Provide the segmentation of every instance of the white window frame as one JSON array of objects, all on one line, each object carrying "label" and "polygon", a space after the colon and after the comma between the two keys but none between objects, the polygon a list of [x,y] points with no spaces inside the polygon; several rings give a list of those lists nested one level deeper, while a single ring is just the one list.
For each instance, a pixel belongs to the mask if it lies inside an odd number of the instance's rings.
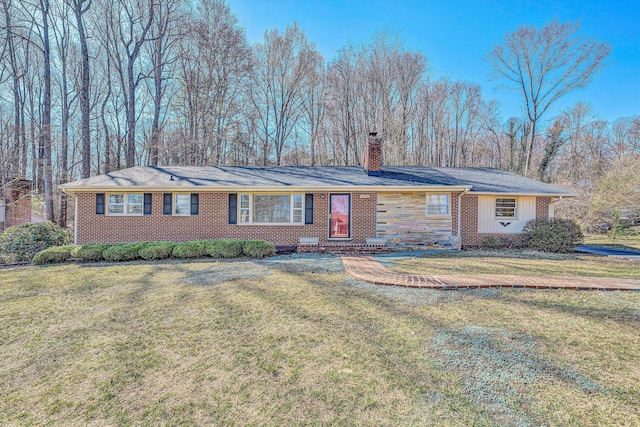
[{"label": "white window frame", "polygon": [[[191,193],[181,192],[176,192],[172,194],[172,215],[175,216],[190,216],[191,214]],[[177,197],[180,196],[187,196],[188,200],[188,206],[187,213],[178,213],[176,212],[177,202]]]},{"label": "white window frame", "polygon": [[[273,225],[277,226],[286,225],[293,225],[297,226],[305,224],[305,193],[291,192],[266,193],[264,192],[252,192],[250,193],[238,193],[237,216],[237,223],[240,225]],[[285,223],[258,222],[254,222],[253,218],[254,210],[254,196],[289,196],[289,215],[290,221]],[[301,208],[294,208],[294,196],[301,196]],[[296,211],[301,213],[301,222],[294,222],[294,215]],[[249,207],[243,207],[242,200],[248,196],[249,203]],[[248,221],[243,221],[242,219],[243,211],[247,216]]]},{"label": "white window frame", "polygon": [[[451,193],[443,192],[437,193],[426,193],[425,202],[425,215],[432,218],[439,217],[443,218],[444,217],[451,217]],[[447,210],[447,214],[438,213],[436,214],[429,214],[429,196],[437,196],[447,196],[447,204],[448,202]],[[440,204],[435,206],[441,206]]]},{"label": "white window frame", "polygon": [[[105,215],[110,216],[144,216],[144,193],[133,192],[112,192],[105,194]],[[137,213],[128,213],[129,195],[138,195],[142,196],[142,208],[141,212]],[[111,203],[110,202],[110,197],[116,195],[123,195],[123,213],[111,213],[110,210]]]},{"label": "white window frame", "polygon": [[[496,197],[494,200],[494,220],[510,219],[514,220],[518,218],[518,197]],[[498,216],[497,211],[499,207],[498,204],[498,200],[514,200],[513,207],[513,216]],[[511,207],[505,207],[503,206],[499,208],[506,209],[511,209]]]}]

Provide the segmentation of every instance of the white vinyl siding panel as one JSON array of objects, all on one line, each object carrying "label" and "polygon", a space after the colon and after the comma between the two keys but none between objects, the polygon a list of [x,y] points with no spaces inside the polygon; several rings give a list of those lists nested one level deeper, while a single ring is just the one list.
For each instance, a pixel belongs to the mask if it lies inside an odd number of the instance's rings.
[{"label": "white vinyl siding panel", "polygon": [[[510,196],[484,196],[478,196],[478,233],[520,233],[527,221],[535,219],[536,213],[536,197]],[[496,198],[516,198],[516,218],[496,218]]]}]

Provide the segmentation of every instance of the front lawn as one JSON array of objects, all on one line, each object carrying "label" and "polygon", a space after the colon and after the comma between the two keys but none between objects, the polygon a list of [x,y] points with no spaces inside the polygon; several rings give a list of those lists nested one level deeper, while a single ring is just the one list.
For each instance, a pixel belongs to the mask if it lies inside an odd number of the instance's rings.
[{"label": "front lawn", "polygon": [[0,424],[126,425],[131,424],[160,425],[452,425],[640,425],[640,292],[523,291],[501,290],[443,291],[384,287],[356,282],[343,273],[340,258],[311,256],[229,261],[105,263],[0,269]]},{"label": "front lawn", "polygon": [[[636,261],[595,255],[581,254],[555,254],[527,251],[479,251],[443,252],[432,252],[419,256],[401,257],[399,262],[393,262],[392,268],[399,272],[419,274],[511,274],[517,275],[554,276],[582,276],[632,278],[640,278],[640,264]],[[391,255],[390,260],[395,261],[397,257]],[[379,257],[384,263],[386,257]]]}]

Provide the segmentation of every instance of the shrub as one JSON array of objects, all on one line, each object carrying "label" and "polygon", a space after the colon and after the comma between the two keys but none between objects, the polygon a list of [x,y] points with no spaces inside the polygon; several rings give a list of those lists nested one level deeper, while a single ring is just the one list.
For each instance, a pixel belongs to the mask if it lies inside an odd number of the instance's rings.
[{"label": "shrub", "polygon": [[128,261],[138,259],[140,258],[139,252],[146,244],[142,242],[136,243],[125,243],[113,245],[109,247],[103,252],[103,256],[106,260],[113,261]]},{"label": "shrub", "polygon": [[82,261],[100,261],[104,259],[103,253],[109,248],[115,246],[112,244],[84,244],[77,248],[73,254],[73,257],[81,260]]},{"label": "shrub", "polygon": [[0,247],[4,256],[15,261],[29,261],[39,252],[50,247],[67,245],[72,243],[73,237],[71,232],[50,222],[43,222],[41,223],[27,223],[8,228],[0,237]]},{"label": "shrub", "polygon": [[217,240],[209,241],[206,244],[206,253],[210,256],[215,257],[226,258],[230,258],[239,257],[243,252],[243,248],[244,244],[241,240],[233,239],[221,239]]},{"label": "shrub", "polygon": [[177,258],[197,258],[205,256],[206,253],[205,248],[205,242],[199,241],[176,243],[172,251],[172,255]]},{"label": "shrub", "polygon": [[269,242],[262,240],[251,240],[244,242],[243,248],[243,253],[249,257],[258,258],[263,258],[269,256],[275,255],[275,248],[273,244]]},{"label": "shrub", "polygon": [[481,247],[487,249],[493,249],[497,250],[504,249],[517,249],[522,247],[522,241],[520,235],[488,235],[483,238],[481,243]]},{"label": "shrub", "polygon": [[148,244],[139,251],[139,254],[142,259],[149,260],[165,259],[170,257],[174,248],[177,244],[173,242],[154,242]]},{"label": "shrub", "polygon": [[544,219],[538,219],[529,221],[523,228],[522,237],[524,246],[530,249],[548,252],[564,253],[572,251],[575,246],[583,242],[584,236],[579,226],[576,222],[569,220],[554,218],[548,221]]},{"label": "shrub", "polygon": [[32,262],[33,264],[38,265],[50,263],[60,263],[68,260],[73,257],[73,253],[78,247],[74,245],[67,245],[65,246],[57,246],[48,248],[39,252],[33,257]]}]

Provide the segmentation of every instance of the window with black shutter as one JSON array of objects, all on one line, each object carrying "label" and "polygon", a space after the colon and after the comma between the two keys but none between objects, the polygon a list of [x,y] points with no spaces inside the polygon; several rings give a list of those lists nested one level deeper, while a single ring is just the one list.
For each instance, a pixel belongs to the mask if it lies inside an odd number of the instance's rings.
[{"label": "window with black shutter", "polygon": [[166,215],[171,215],[172,213],[172,193],[164,193],[163,196],[163,214]]},{"label": "window with black shutter", "polygon": [[144,196],[144,215],[151,215],[152,213],[152,194],[150,193],[145,193]]},{"label": "window with black shutter", "polygon": [[105,211],[105,194],[103,193],[97,193],[96,196],[96,214],[99,215],[104,215]]},{"label": "window with black shutter", "polygon": [[191,201],[190,214],[193,215],[198,215],[199,211],[199,194],[197,193],[192,193],[191,196]]},{"label": "window with black shutter", "polygon": [[305,196],[305,224],[313,224],[313,194],[308,192]]},{"label": "window with black shutter", "polygon": [[237,224],[237,194],[235,193],[230,193],[229,196],[228,218],[228,223],[231,224]]}]

